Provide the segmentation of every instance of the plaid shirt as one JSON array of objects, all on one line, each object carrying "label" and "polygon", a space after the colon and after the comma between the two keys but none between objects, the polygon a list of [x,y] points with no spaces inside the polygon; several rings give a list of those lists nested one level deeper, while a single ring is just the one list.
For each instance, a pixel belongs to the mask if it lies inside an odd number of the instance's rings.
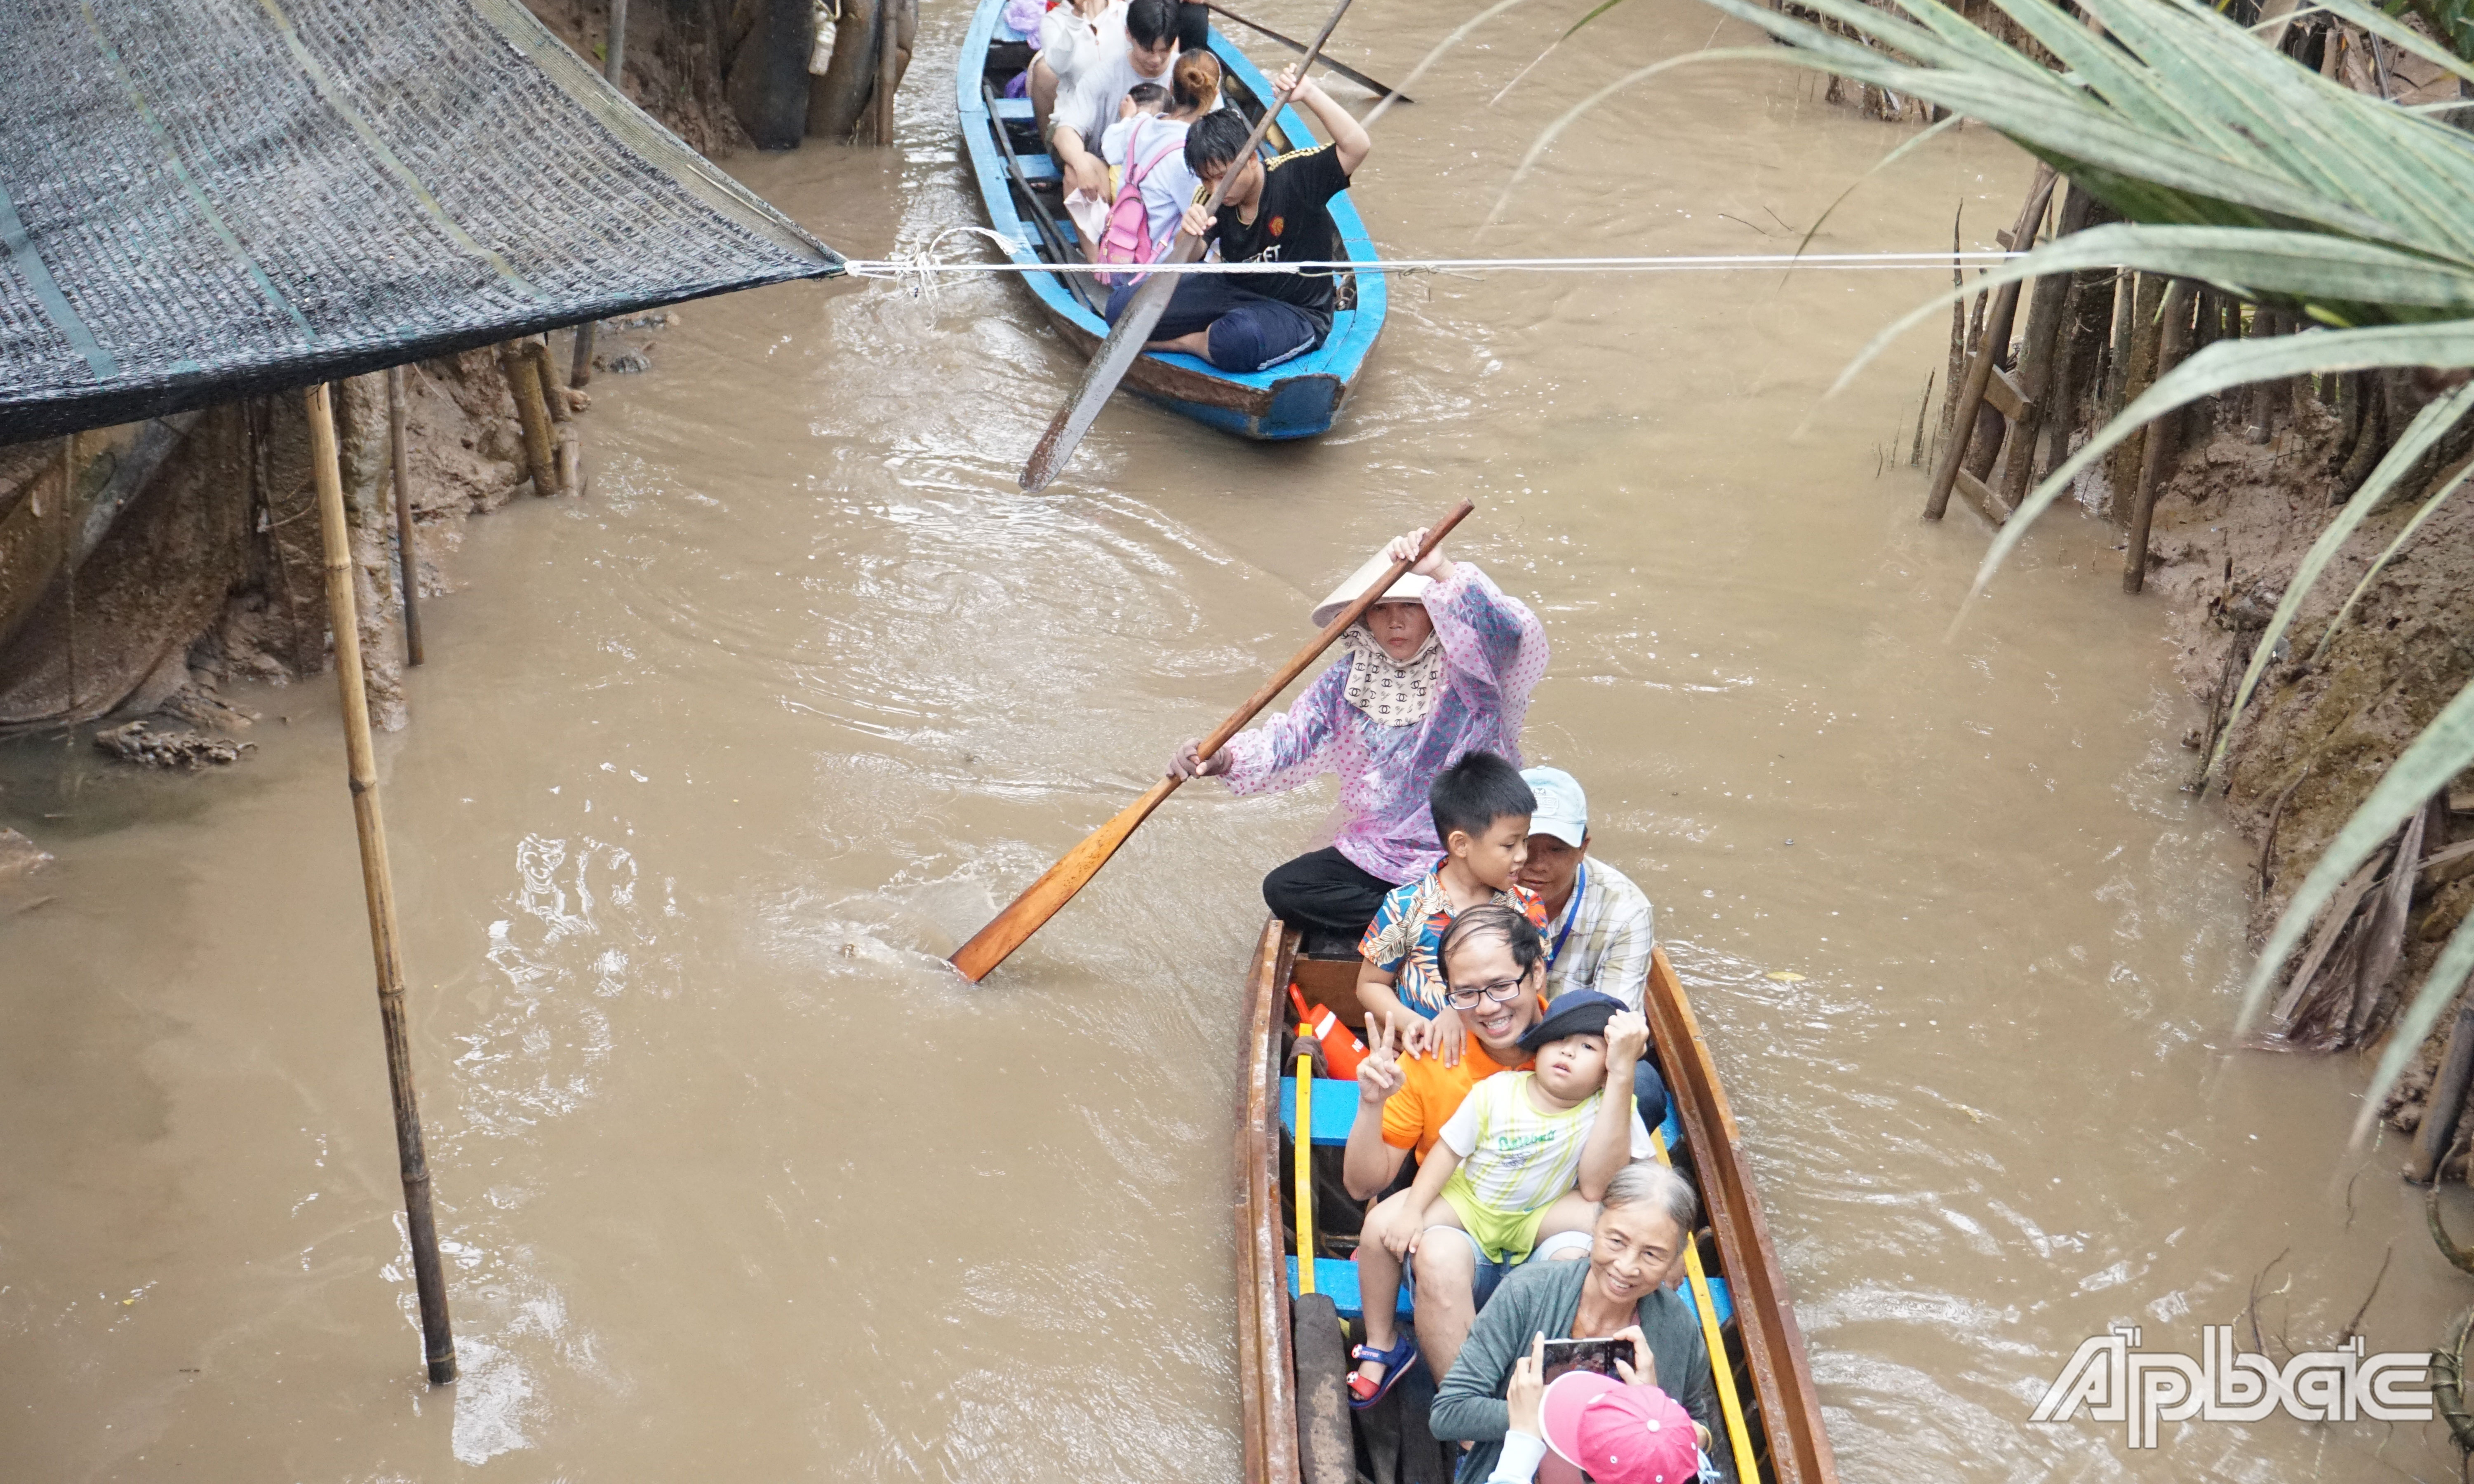
[{"label": "plaid shirt", "polygon": [[1551,956],[1547,987],[1549,1000],[1572,989],[1592,989],[1618,1000],[1634,1011],[1641,1010],[1654,942],[1653,908],[1637,886],[1617,870],[1593,855],[1584,858],[1582,877],[1564,912],[1544,930]]}]

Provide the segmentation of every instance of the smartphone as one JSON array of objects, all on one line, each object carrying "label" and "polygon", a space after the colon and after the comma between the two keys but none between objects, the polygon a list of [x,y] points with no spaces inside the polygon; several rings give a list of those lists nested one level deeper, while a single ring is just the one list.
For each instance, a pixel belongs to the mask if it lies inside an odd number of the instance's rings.
[{"label": "smartphone", "polygon": [[1585,1371],[1620,1378],[1614,1362],[1619,1353],[1628,1364],[1632,1361],[1630,1340],[1605,1339],[1549,1339],[1544,1342],[1542,1379],[1549,1381],[1571,1371]]}]

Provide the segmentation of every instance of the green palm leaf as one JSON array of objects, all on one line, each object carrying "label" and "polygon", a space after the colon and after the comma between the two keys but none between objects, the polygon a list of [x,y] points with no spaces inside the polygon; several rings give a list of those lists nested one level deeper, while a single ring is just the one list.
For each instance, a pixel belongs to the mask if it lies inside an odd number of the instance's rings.
[{"label": "green palm leaf", "polygon": [[2474,475],[2474,464],[2469,464],[2452,476],[2447,484],[2428,498],[2369,567],[2342,605],[2313,653],[2312,662],[2316,664],[2324,655],[2347,617],[2392,559],[2408,544],[2445,501]]},{"label": "green palm leaf", "polygon": [[2474,760],[2474,683],[2460,691],[2396,760],[2316,861],[2269,935],[2244,989],[2239,1024],[2247,1031],[2254,1019],[2282,963],[2299,944],[2316,913],[2358,868],[2394,833],[2400,824]]}]

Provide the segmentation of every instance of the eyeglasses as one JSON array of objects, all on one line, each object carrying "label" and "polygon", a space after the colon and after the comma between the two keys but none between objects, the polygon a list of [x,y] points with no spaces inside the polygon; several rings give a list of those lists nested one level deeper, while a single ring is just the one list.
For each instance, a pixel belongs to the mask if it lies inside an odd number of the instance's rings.
[{"label": "eyeglasses", "polygon": [[1521,992],[1525,979],[1524,975],[1466,989],[1455,987],[1447,990],[1445,996],[1447,1004],[1457,1009],[1474,1009],[1482,999],[1502,1003],[1516,999]]}]

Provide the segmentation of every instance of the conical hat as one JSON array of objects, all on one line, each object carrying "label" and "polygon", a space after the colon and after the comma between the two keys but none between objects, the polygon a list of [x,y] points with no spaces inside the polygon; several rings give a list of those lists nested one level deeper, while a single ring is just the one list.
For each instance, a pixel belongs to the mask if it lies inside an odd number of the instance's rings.
[{"label": "conical hat", "polygon": [[[1312,612],[1311,621],[1319,629],[1325,627],[1393,565],[1393,560],[1381,552],[1363,564],[1332,591]],[[1431,579],[1408,572],[1393,585],[1380,601],[1410,601],[1423,604],[1432,584]]]}]

